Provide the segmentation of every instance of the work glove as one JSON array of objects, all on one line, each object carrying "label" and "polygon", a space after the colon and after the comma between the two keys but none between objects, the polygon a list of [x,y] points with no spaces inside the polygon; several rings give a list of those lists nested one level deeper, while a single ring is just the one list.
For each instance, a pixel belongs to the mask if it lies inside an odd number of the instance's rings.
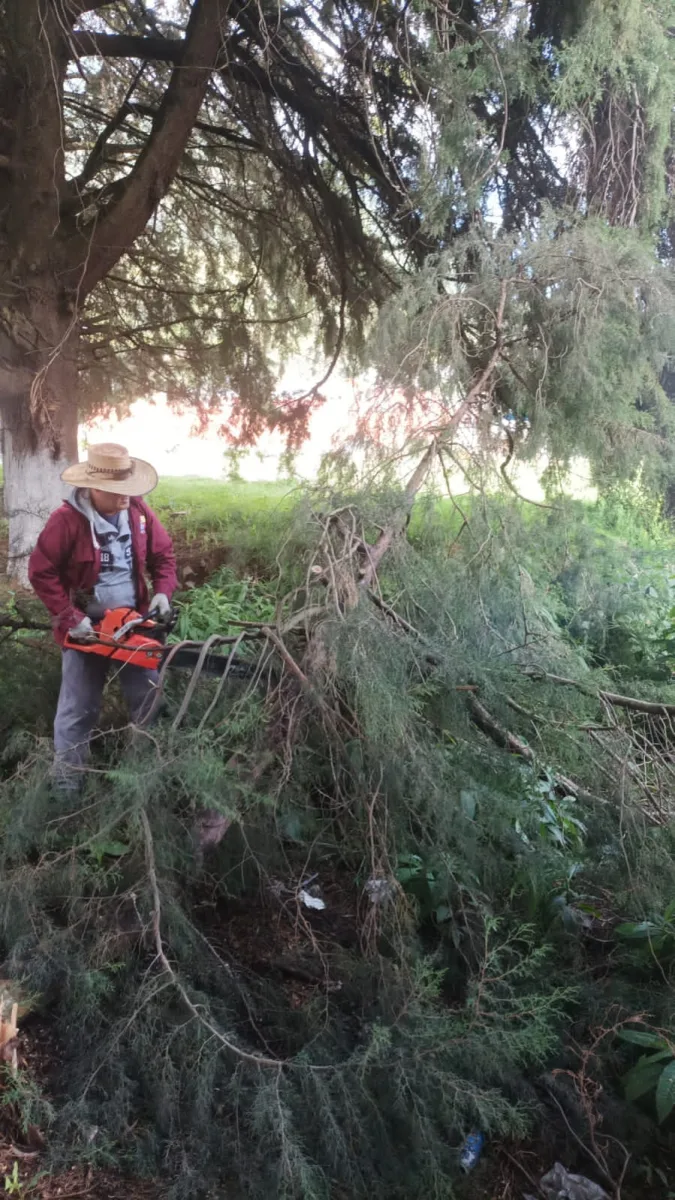
[{"label": "work glove", "polygon": [[82,620],[68,631],[70,638],[75,641],[88,642],[96,639],[96,634],[89,616],[84,616]]},{"label": "work glove", "polygon": [[148,611],[148,615],[162,620],[168,616],[171,610],[170,602],[167,596],[162,593],[157,593],[152,600]]}]

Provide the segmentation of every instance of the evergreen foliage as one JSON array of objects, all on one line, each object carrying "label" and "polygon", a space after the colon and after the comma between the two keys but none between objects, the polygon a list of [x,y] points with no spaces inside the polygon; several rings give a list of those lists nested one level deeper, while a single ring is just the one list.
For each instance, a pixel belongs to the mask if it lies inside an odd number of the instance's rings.
[{"label": "evergreen foliage", "polygon": [[[5,272],[23,287],[23,258],[11,259],[11,236],[32,203],[35,270],[48,270],[41,253],[48,229],[57,240],[63,305],[75,314],[68,332],[83,380],[81,409],[123,404],[140,391],[167,390],[174,401],[207,408],[232,400],[231,433],[252,441],[267,424],[282,428],[294,446],[302,436],[326,361],[302,396],[277,396],[279,363],[310,337],[330,365],[347,347],[358,360],[372,311],[432,254],[446,253],[497,208],[506,230],[534,230],[545,206],[571,204],[576,211],[657,236],[667,224],[672,74],[669,4],[595,0],[590,4],[463,3],[453,11],[432,2],[372,12],[366,4],[232,5],[222,15],[222,45],[203,67],[209,85],[189,131],[174,144],[158,117],[206,4],[67,4],[60,20],[41,24],[34,0],[23,21],[40,32],[27,51],[13,1],[1,13],[6,74],[2,152],[10,163],[17,131],[30,121],[30,80],[39,69],[54,67],[42,101],[51,118],[26,150],[33,160],[16,180],[6,164]],[[56,154],[61,175],[56,205],[38,191],[39,178]],[[156,154],[163,183],[149,196],[142,163]],[[18,317],[7,321],[6,336],[18,345]]]},{"label": "evergreen foliage", "polygon": [[589,218],[579,220],[550,213],[531,238],[485,228],[425,265],[382,310],[372,353],[381,383],[360,425],[359,439],[371,453],[390,453],[393,445],[410,453],[434,440],[439,454],[464,464],[467,478],[475,487],[506,471],[518,457],[549,456],[549,483],[564,479],[572,458],[583,455],[604,487],[612,480],[642,477],[651,486],[672,476],[672,407],[661,381],[671,361],[675,316],[672,275],[638,237]]},{"label": "evergreen foliage", "polygon": [[[548,1119],[541,1072],[572,1061],[565,1037],[572,1021],[580,1042],[621,1003],[626,1016],[648,1012],[660,1028],[672,1020],[672,998],[655,965],[612,937],[612,924],[666,911],[675,884],[667,789],[656,790],[668,761],[644,758],[639,715],[611,705],[613,726],[598,735],[610,690],[669,700],[673,692],[605,653],[604,670],[580,630],[580,617],[627,574],[621,535],[640,524],[629,491],[594,517],[573,504],[553,514],[503,498],[465,502],[466,526],[449,506],[429,499],[385,560],[376,603],[366,591],[351,604],[343,537],[382,526],[391,510],[392,492],[307,497],[279,555],[278,597],[288,596],[274,623],[309,689],[268,641],[261,674],[231,681],[210,713],[214,684],[202,681],[181,729],[171,729],[186,683],[172,682],[162,723],[125,744],[113,733],[99,739],[83,795],[70,799],[50,793],[39,740],[3,781],[0,909],[5,973],[39,994],[62,1039],[63,1066],[53,1091],[52,1152],[166,1171],[173,1195],[414,1196],[461,1194],[458,1149],[471,1127],[516,1143]],[[601,1065],[617,1137],[658,1162],[656,1126],[622,1108],[620,1081],[609,1060]],[[213,811],[235,822],[218,846],[198,852],[200,820]],[[673,553],[668,531],[653,524],[650,571]],[[597,936],[613,957],[610,994],[593,963]],[[316,913],[299,898],[315,877],[327,908]],[[532,755],[505,752],[498,733],[504,730]],[[330,562],[336,582],[311,582]],[[635,1058],[628,1042],[620,1052],[627,1071]],[[489,1175],[477,1173],[471,1186],[489,1189]]]}]

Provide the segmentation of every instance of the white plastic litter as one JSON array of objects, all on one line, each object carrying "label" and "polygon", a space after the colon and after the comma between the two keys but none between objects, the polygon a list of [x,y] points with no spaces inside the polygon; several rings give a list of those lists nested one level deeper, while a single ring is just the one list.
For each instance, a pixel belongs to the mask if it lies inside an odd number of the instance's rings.
[{"label": "white plastic litter", "polygon": [[304,889],[301,889],[298,894],[300,899],[305,906],[310,909],[321,911],[326,908],[326,904],[320,897],[312,895]]},{"label": "white plastic litter", "polygon": [[390,880],[376,877],[372,877],[365,882],[364,889],[370,900],[373,905],[382,905],[390,901],[394,898],[395,891],[394,886]]},{"label": "white plastic litter", "polygon": [[[603,1188],[582,1176],[570,1174],[560,1163],[556,1163],[553,1169],[540,1180],[540,1190],[546,1200],[611,1200]],[[526,1194],[523,1200],[537,1200],[532,1195]]]}]

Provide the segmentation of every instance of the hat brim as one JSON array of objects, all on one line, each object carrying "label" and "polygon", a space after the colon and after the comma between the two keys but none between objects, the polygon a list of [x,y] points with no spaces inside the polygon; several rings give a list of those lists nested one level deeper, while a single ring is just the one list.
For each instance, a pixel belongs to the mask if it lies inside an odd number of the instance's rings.
[{"label": "hat brim", "polygon": [[77,463],[65,469],[61,475],[61,480],[76,487],[93,488],[103,492],[121,495],[136,496],[146,495],[156,487],[158,480],[158,475],[154,467],[146,461],[131,457],[131,473],[124,479],[107,479],[97,472],[91,472],[86,462]]}]

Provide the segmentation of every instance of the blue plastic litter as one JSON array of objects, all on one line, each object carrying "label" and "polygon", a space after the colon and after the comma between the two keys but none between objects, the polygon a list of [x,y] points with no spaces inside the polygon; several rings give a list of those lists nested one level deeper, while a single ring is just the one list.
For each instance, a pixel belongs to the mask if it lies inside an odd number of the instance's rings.
[{"label": "blue plastic litter", "polygon": [[460,1167],[466,1174],[474,1169],[479,1161],[484,1147],[485,1141],[484,1135],[478,1131],[474,1131],[465,1140],[460,1157]]}]

